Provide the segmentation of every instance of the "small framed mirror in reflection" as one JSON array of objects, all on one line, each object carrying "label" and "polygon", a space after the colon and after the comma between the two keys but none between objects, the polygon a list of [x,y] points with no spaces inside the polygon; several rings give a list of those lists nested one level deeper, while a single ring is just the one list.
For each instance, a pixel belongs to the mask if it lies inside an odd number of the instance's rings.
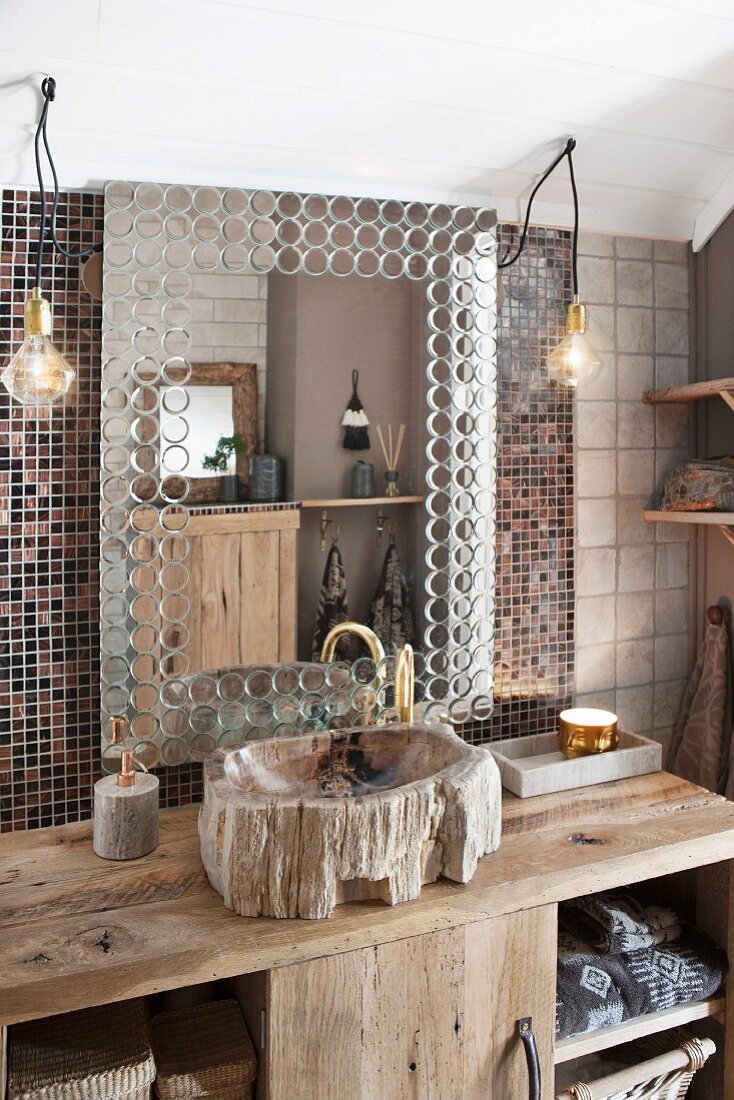
[{"label": "small framed mirror in reflection", "polygon": [[[234,499],[248,500],[250,459],[258,452],[260,438],[257,363],[202,362],[170,369],[161,392],[161,435],[169,442],[185,442],[188,458],[185,474],[190,484],[186,499],[189,504],[213,504],[222,499],[221,476],[237,476],[237,494]],[[209,462],[216,454],[222,440],[236,440],[238,446],[223,454],[225,465]]]}]

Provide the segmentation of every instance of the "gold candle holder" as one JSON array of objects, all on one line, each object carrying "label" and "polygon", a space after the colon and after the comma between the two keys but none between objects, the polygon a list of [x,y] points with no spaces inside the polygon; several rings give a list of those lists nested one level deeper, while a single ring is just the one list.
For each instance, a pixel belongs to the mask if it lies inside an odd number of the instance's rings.
[{"label": "gold candle holder", "polygon": [[618,748],[619,738],[617,730],[618,722],[617,716],[609,711],[591,708],[571,708],[560,713],[558,737],[561,750],[566,758],[571,759],[587,755],[612,751]]}]

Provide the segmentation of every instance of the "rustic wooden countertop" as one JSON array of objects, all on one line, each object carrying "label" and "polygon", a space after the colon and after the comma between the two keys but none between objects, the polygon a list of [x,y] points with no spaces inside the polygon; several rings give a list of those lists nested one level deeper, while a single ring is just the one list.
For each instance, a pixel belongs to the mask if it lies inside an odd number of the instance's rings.
[{"label": "rustic wooden countertop", "polygon": [[128,863],[109,863],[92,854],[91,823],[7,834],[0,837],[0,1025],[225,977],[262,970],[442,929],[734,857],[734,804],[663,772],[579,790],[522,800],[506,795],[503,811],[503,838],[499,851],[483,859],[472,882],[464,886],[444,880],[424,888],[420,900],[393,908],[376,901],[342,905],[324,921],[253,919],[232,915],[208,884],[200,861],[195,806],[162,813],[160,846],[150,856]]}]

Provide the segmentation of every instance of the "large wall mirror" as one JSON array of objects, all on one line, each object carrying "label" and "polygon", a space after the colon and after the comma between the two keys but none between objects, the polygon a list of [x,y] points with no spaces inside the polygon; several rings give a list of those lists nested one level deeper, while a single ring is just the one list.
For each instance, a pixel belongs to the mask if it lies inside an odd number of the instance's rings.
[{"label": "large wall mirror", "polygon": [[[396,647],[409,640],[417,651],[417,703],[430,719],[445,711],[454,723],[490,717],[493,679],[497,260],[494,211],[463,206],[117,181],[106,186],[102,396],[101,621],[104,761],[112,767],[112,717],[123,716],[138,756],[147,766],[173,765],[249,739],[394,719],[391,681]],[[380,635],[388,656],[377,665],[358,639],[346,639],[329,664],[320,663],[320,630],[333,602]],[[342,422],[355,381],[369,424],[369,449],[347,449]],[[354,498],[353,467],[359,459],[375,467],[372,496]],[[389,452],[402,436],[395,497],[377,430],[379,426]]]}]

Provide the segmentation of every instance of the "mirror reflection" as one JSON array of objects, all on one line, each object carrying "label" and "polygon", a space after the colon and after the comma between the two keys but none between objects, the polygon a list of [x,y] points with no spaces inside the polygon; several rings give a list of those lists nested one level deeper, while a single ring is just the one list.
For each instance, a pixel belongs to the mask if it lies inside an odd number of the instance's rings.
[{"label": "mirror reflection", "polygon": [[[191,554],[190,596],[194,631],[187,649],[190,672],[233,665],[318,660],[329,628],[348,619],[371,626],[389,654],[407,642],[418,646],[424,623],[418,597],[423,585],[425,468],[424,419],[426,380],[420,364],[426,337],[425,293],[421,284],[405,279],[387,280],[272,272],[267,275],[204,274],[195,279],[191,295],[187,436]],[[341,639],[335,655],[351,662],[368,653],[355,635]],[[161,431],[168,439],[179,414],[161,412]]]},{"label": "mirror reflection", "polygon": [[[107,187],[103,383],[102,630],[106,717],[125,717],[146,763],[178,762],[193,750],[256,736],[395,716],[394,657],[408,644],[416,649],[416,703],[446,709],[456,721],[490,713],[492,690],[496,263],[493,212],[448,206],[230,189],[119,183]],[[284,694],[274,683],[282,665],[299,686]],[[356,624],[328,646],[330,629],[346,622]],[[323,688],[309,692],[314,676]]]}]

